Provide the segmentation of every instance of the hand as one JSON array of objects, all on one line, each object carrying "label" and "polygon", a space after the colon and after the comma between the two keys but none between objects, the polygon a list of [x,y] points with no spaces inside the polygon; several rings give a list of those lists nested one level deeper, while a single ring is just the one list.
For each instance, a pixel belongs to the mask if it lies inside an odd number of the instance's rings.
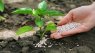
[{"label": "hand", "polygon": [[67,31],[63,32],[60,34],[56,32],[51,34],[51,38],[57,39],[65,37],[70,36],[73,34],[84,32],[86,32],[93,28],[95,25],[95,11],[94,7],[93,9],[94,5],[88,5],[90,6],[85,6],[79,7],[70,11],[62,20],[59,20],[61,21],[57,24],[60,25],[64,25],[70,22],[77,22],[81,24],[80,26],[74,29]]}]

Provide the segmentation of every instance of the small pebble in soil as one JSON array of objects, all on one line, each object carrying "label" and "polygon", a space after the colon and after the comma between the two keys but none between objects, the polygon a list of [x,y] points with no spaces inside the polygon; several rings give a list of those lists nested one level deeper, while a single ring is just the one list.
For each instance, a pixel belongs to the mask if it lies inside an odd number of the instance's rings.
[{"label": "small pebble in soil", "polygon": [[78,43],[77,47],[81,46],[79,45]]},{"label": "small pebble in soil", "polygon": [[47,46],[50,47],[52,47],[52,45]]}]

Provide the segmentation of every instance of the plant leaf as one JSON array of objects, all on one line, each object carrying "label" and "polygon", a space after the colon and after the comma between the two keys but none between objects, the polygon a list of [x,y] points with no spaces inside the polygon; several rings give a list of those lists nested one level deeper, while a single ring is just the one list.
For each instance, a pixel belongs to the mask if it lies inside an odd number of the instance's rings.
[{"label": "plant leaf", "polygon": [[52,31],[57,29],[56,24],[55,24],[52,22],[48,22],[47,26],[46,27],[47,32],[48,31]]},{"label": "plant leaf", "polygon": [[36,9],[36,10],[39,16],[40,15],[44,15],[44,13],[45,11],[38,9]]},{"label": "plant leaf", "polygon": [[3,12],[4,10],[4,5],[3,0],[0,0],[0,11]]},{"label": "plant leaf", "polygon": [[5,18],[1,16],[0,17],[0,21],[6,20],[5,19]]},{"label": "plant leaf", "polygon": [[33,11],[32,12],[34,16],[38,16],[39,12],[38,10],[33,9]]},{"label": "plant leaf", "polygon": [[33,27],[31,26],[24,26],[20,28],[16,31],[17,36],[18,35],[19,35],[29,31],[33,30]]},{"label": "plant leaf", "polygon": [[11,13],[18,14],[32,14],[32,9],[30,8],[20,8],[16,10]]},{"label": "plant leaf", "polygon": [[38,17],[38,18],[35,19],[35,23],[38,27],[42,27],[44,23],[42,19]]},{"label": "plant leaf", "polygon": [[54,16],[59,16],[64,14],[60,12],[55,10],[48,10],[44,12],[45,15]]},{"label": "plant leaf", "polygon": [[42,2],[38,4],[38,9],[42,10],[46,10],[47,8],[47,2],[46,1],[42,1]]}]

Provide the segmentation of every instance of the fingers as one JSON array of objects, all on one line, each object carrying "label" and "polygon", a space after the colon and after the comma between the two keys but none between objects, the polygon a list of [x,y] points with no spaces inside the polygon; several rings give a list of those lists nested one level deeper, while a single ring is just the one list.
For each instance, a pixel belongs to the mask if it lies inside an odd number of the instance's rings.
[{"label": "fingers", "polygon": [[59,33],[53,33],[52,35],[51,33],[51,38],[54,39],[58,39],[62,38],[62,35]]},{"label": "fingers", "polygon": [[71,10],[63,19],[59,21],[58,25],[62,25],[72,21],[73,14]]}]

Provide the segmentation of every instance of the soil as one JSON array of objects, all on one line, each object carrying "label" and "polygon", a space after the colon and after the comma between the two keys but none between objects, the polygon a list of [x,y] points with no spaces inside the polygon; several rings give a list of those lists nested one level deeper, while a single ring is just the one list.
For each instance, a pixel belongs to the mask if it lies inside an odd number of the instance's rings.
[{"label": "soil", "polygon": [[[95,28],[93,28],[93,29],[89,31],[84,33],[76,34],[74,36],[68,37],[61,39],[56,40],[52,39],[48,39],[48,41],[46,42],[49,46],[49,42],[50,43],[54,45],[51,47],[40,47],[42,48],[38,47],[34,47],[33,43],[34,44],[35,44],[39,42],[40,40],[38,36],[36,35],[32,37],[28,37],[17,39],[19,40],[12,39],[8,39],[2,40],[1,38],[0,43],[0,53],[95,53]],[[5,11],[4,12],[0,12],[0,15],[5,17],[7,19],[4,21],[0,22],[0,30],[8,29],[9,30],[14,30],[14,31],[21,26],[26,25],[34,25],[34,23],[32,19],[33,19],[33,17],[29,15],[15,15],[10,13],[17,8],[17,6],[15,7],[10,6],[12,5],[6,4],[5,9]],[[61,0],[49,0],[47,1],[51,4],[49,5],[51,9],[56,9],[61,11],[68,12],[70,9],[78,7],[83,5],[92,4],[90,3],[94,1],[93,0],[89,1],[91,0],[63,0],[65,1]],[[51,33],[47,33],[48,36]],[[31,17],[31,21],[30,19]],[[28,20],[30,21],[27,21]]]}]

